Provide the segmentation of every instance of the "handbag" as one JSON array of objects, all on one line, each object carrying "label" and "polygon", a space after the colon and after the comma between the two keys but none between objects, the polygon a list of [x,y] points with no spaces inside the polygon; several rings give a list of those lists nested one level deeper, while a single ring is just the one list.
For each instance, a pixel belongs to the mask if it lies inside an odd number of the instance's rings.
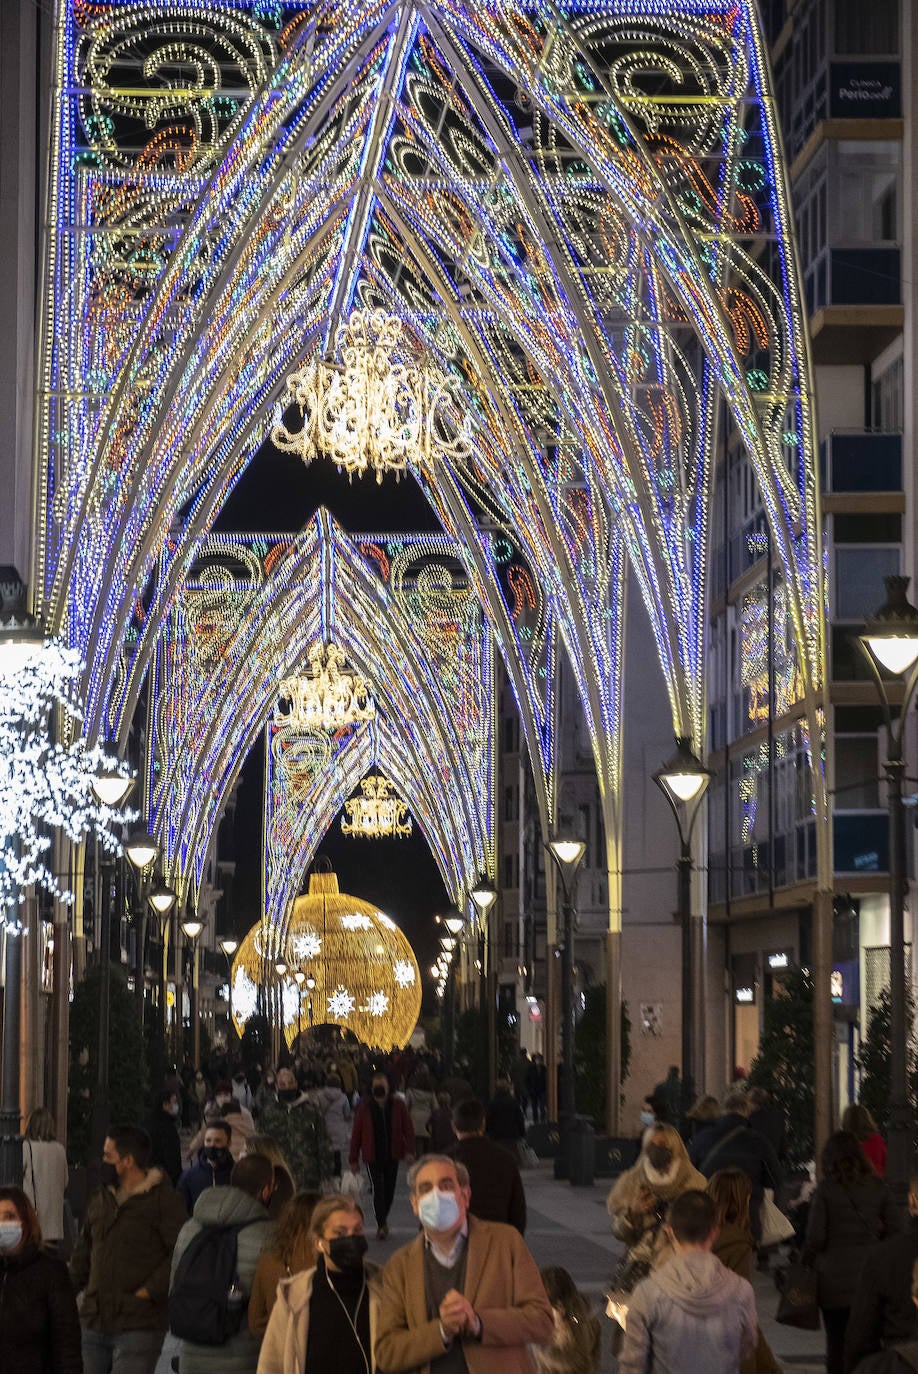
[{"label": "handbag", "polygon": [[818,1330],[820,1326],[820,1316],[817,1298],[817,1275],[815,1270],[798,1262],[791,1262],[783,1272],[781,1291],[775,1319],[777,1323],[802,1329]]},{"label": "handbag", "polygon": [[345,1169],[342,1173],[340,1184],[340,1192],[359,1201],[362,1196],[364,1188],[364,1181],[361,1175],[349,1169]]},{"label": "handbag", "polygon": [[773,1247],[790,1238],[795,1234],[794,1225],[775,1203],[773,1189],[766,1188],[763,1192],[763,1197],[760,1210],[760,1223],[761,1233],[759,1245],[763,1248]]}]

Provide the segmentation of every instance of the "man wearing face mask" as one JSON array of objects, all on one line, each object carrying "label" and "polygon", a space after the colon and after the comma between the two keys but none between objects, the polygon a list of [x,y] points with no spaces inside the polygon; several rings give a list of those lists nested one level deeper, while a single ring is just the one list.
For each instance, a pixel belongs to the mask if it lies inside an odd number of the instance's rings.
[{"label": "man wearing face mask", "polygon": [[234,1161],[230,1149],[230,1126],[224,1121],[215,1121],[205,1128],[202,1148],[199,1153],[197,1162],[184,1171],[178,1183],[178,1192],[183,1199],[189,1214],[193,1212],[198,1199],[207,1189],[229,1186]]},{"label": "man wearing face mask", "polygon": [[442,1155],[426,1155],[408,1171],[411,1205],[423,1228],[421,1235],[393,1255],[383,1271],[383,1294],[375,1353],[379,1366],[389,1374],[423,1369],[431,1374],[531,1374],[532,1366],[528,1346],[548,1343],[554,1331],[553,1313],[535,1263],[518,1231],[509,1225],[482,1221],[469,1214],[470,1190],[467,1171],[461,1163]]},{"label": "man wearing face mask", "polygon": [[371,1350],[378,1331],[380,1292],[376,1268],[364,1261],[367,1248],[362,1211],[353,1198],[335,1193],[317,1202],[310,1221],[310,1232],[317,1254],[317,1266],[280,1281],[258,1362],[258,1374],[369,1374],[377,1369]]},{"label": "man wearing face mask", "polygon": [[[176,1243],[171,1268],[170,1293],[181,1292],[182,1277],[180,1266],[182,1257],[194,1238],[209,1227],[239,1227],[236,1240],[236,1270],[234,1284],[241,1302],[247,1305],[259,1256],[273,1240],[275,1227],[267,1212],[273,1189],[274,1167],[264,1156],[252,1153],[233,1166],[230,1181],[227,1186],[202,1192],[195,1206],[193,1216],[184,1225]],[[255,1374],[259,1348],[257,1339],[250,1333],[247,1322],[243,1321],[238,1332],[221,1345],[200,1344],[187,1339],[181,1342],[179,1374]],[[189,1256],[189,1264],[198,1279],[197,1260]]]},{"label": "man wearing face mask", "polygon": [[175,1090],[167,1088],[161,1092],[154,1114],[147,1128],[152,1147],[151,1163],[164,1169],[173,1184],[177,1184],[182,1171],[182,1161],[181,1142],[177,1124],[181,1114],[180,1100]]},{"label": "man wearing face mask", "polygon": [[231,1127],[230,1150],[234,1160],[238,1160],[245,1152],[246,1141],[255,1133],[255,1124],[251,1112],[240,1106],[234,1094],[230,1080],[221,1080],[215,1087],[213,1098],[205,1105],[202,1125],[189,1144],[189,1155],[193,1158],[202,1146],[206,1126],[218,1121],[226,1121]]},{"label": "man wearing face mask", "polygon": [[75,1292],[83,1294],[80,1310],[83,1360],[86,1374],[111,1374],[114,1365],[131,1370],[131,1374],[153,1374],[166,1329],[169,1270],[173,1249],[186,1215],[182,1200],[160,1169],[150,1167],[150,1142],[146,1132],[137,1127],[113,1127],[104,1141],[101,1176],[102,1184],[89,1198],[84,1225],[70,1267]]},{"label": "man wearing face mask", "polygon": [[266,1104],[259,1123],[261,1133],[272,1137],[280,1148],[292,1175],[297,1191],[320,1191],[323,1182],[333,1175],[333,1152],[324,1119],[316,1107],[299,1088],[292,1069],[285,1067],[277,1071],[275,1100]]},{"label": "man wearing face mask", "polygon": [[414,1142],[414,1128],[405,1100],[391,1094],[387,1074],[377,1071],[372,1077],[370,1098],[362,1101],[355,1114],[350,1143],[349,1162],[351,1170],[356,1172],[361,1156],[371,1178],[378,1240],[386,1240],[389,1234],[387,1219],[395,1193],[399,1161],[413,1159]]}]

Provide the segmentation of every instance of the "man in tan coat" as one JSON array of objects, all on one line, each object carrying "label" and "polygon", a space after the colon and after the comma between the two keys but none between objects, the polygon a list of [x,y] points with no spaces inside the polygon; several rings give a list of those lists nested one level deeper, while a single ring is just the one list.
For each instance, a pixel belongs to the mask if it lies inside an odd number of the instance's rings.
[{"label": "man in tan coat", "polygon": [[481,1221],[468,1214],[471,1193],[467,1171],[462,1163],[441,1155],[426,1155],[412,1166],[408,1175],[411,1204],[424,1229],[418,1238],[392,1255],[383,1272],[383,1291],[374,1354],[378,1366],[388,1374],[531,1374],[533,1367],[527,1346],[548,1343],[554,1331],[553,1315],[535,1263],[518,1231],[509,1225]]}]

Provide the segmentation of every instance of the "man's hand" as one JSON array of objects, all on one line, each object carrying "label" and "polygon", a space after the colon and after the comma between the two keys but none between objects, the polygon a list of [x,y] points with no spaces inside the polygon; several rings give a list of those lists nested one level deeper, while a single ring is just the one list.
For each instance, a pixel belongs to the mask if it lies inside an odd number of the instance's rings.
[{"label": "man's hand", "polygon": [[439,1318],[445,1332],[451,1337],[478,1334],[478,1321],[470,1302],[457,1290],[451,1288],[444,1298],[439,1309]]},{"label": "man's hand", "polygon": [[136,1290],[134,1296],[140,1299],[150,1300],[150,1295],[148,1289],[144,1286],[143,1286]]},{"label": "man's hand", "polygon": [[639,1191],[632,1208],[635,1213],[646,1213],[652,1210],[656,1205],[657,1200],[653,1192],[649,1189],[642,1187]]}]

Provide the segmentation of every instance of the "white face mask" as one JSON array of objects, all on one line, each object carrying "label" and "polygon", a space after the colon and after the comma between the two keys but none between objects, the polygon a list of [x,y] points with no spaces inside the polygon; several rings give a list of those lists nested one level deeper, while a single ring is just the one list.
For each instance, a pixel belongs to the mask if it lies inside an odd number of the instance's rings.
[{"label": "white face mask", "polygon": [[174,1102],[167,1105],[167,1113],[173,1117],[177,1117],[180,1113],[181,1108],[179,1104]]},{"label": "white face mask", "polygon": [[653,1113],[648,1111],[642,1111],[640,1115],[640,1121],[643,1126],[652,1126],[656,1119]]},{"label": "white face mask", "polygon": [[8,1253],[14,1251],[21,1243],[23,1232],[23,1224],[19,1221],[0,1221],[0,1253]]},{"label": "white face mask", "polygon": [[418,1214],[423,1226],[434,1231],[448,1231],[458,1220],[460,1213],[458,1200],[454,1192],[441,1192],[435,1188],[419,1199]]}]

